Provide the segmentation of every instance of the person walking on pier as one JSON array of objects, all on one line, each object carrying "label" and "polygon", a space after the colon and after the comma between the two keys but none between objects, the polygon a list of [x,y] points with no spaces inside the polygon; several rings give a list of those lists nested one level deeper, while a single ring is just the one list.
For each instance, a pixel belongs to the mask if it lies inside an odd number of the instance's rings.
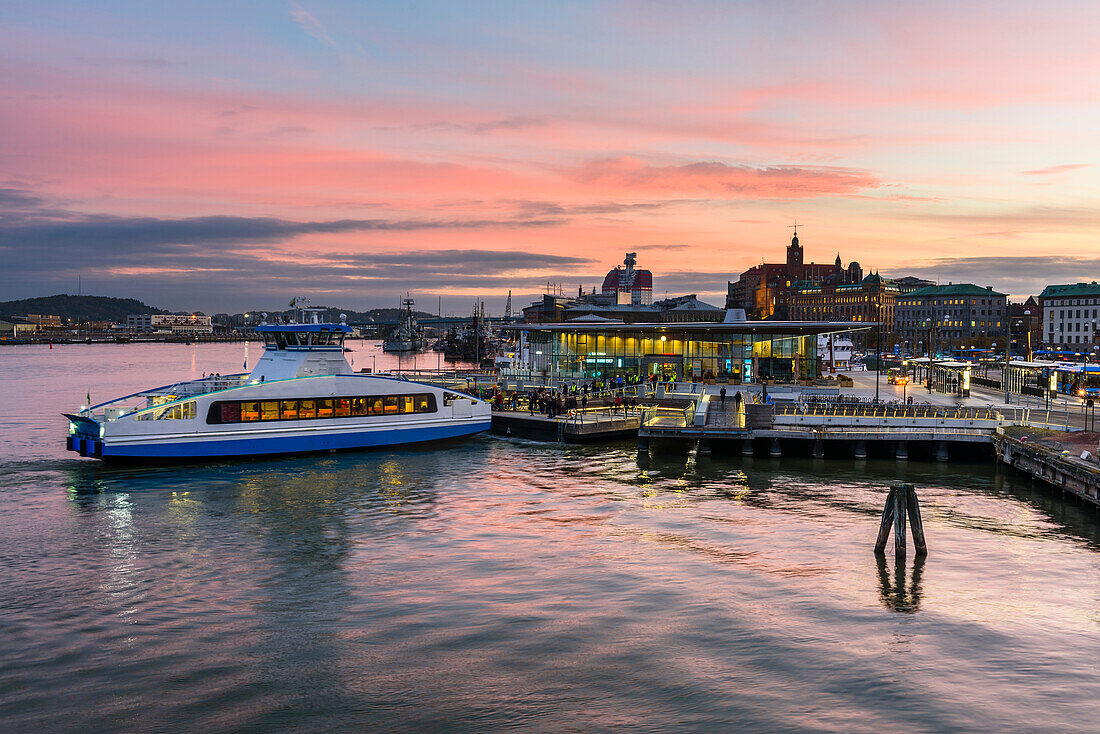
[{"label": "person walking on pier", "polygon": [[720,390],[720,403],[723,407],[725,402],[727,391],[726,387],[723,386]]}]

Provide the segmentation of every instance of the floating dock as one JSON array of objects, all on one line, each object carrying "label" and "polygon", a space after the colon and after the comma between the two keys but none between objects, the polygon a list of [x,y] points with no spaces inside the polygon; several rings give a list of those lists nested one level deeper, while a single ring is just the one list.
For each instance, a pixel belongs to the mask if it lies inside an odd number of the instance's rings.
[{"label": "floating dock", "polygon": [[604,412],[590,412],[571,417],[549,418],[544,415],[518,411],[493,411],[490,431],[497,435],[545,441],[580,443],[606,440],[631,439],[637,436],[642,417],[641,410],[629,414]]}]

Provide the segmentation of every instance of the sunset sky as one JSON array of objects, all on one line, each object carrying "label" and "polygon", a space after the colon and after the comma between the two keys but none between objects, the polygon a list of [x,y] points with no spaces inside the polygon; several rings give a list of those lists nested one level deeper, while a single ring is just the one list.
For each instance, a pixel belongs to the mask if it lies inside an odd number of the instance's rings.
[{"label": "sunset sky", "polygon": [[135,3],[38,1],[0,4],[0,300],[76,292],[79,275],[85,294],[137,297],[155,306],[215,312],[284,305],[294,294],[349,308],[389,306],[407,289],[425,310],[466,311],[478,295],[499,311],[509,288],[522,307],[550,281],[590,288],[630,250],[654,273],[654,297],[692,292],[721,306],[727,280],[764,258],[779,262],[796,218],[808,261],[857,260],[868,270],[990,285],[1018,296],[1036,293],[1047,283],[1100,279],[1097,238],[1100,185],[1100,2],[717,2],[459,3],[330,1]]}]

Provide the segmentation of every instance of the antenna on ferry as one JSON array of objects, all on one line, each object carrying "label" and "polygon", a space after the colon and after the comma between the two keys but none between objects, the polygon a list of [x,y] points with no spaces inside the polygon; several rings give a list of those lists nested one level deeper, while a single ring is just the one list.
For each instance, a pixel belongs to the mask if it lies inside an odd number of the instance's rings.
[{"label": "antenna on ferry", "polygon": [[342,324],[346,323],[347,315],[343,313],[342,312],[339,316],[341,324]]}]

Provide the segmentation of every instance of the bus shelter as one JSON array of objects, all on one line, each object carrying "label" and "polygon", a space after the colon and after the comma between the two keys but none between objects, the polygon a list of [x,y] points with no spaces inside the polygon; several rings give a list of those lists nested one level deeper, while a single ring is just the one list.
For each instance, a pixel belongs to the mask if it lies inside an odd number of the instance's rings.
[{"label": "bus shelter", "polygon": [[1027,395],[1046,396],[1048,392],[1057,390],[1057,370],[1059,363],[1041,360],[1035,361],[1013,360],[1004,371],[1004,384],[1008,392]]},{"label": "bus shelter", "polygon": [[926,357],[906,360],[906,367],[912,371],[914,376],[914,381],[925,385],[929,392],[937,392],[964,397],[970,397],[970,382],[973,365],[968,362],[962,362],[951,360],[930,360]]}]

